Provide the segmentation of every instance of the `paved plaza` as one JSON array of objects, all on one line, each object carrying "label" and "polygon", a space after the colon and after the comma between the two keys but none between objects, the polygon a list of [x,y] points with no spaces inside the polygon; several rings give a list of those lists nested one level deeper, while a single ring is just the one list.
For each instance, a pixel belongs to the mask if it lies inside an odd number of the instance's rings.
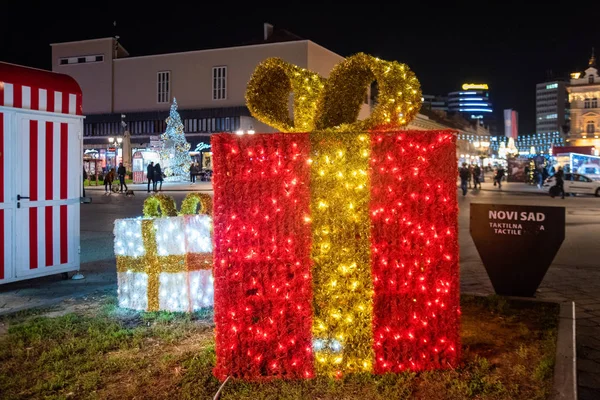
[{"label": "paved plaza", "polygon": [[[469,233],[469,206],[471,202],[534,205],[561,205],[567,207],[566,238],[540,288],[536,298],[557,301],[572,300],[576,302],[577,320],[579,399],[600,399],[600,198],[588,197],[574,197],[563,199],[552,199],[533,186],[517,183],[504,184],[502,192],[488,183],[484,183],[482,191],[470,191],[465,198],[459,194],[460,222],[461,287],[463,292],[482,294],[494,293],[492,287]],[[27,308],[50,305],[68,298],[87,296],[102,291],[116,293],[116,269],[113,249],[112,222],[117,218],[140,216],[142,204],[147,195],[145,185],[131,185],[135,192],[135,197],[126,197],[120,194],[105,195],[103,187],[85,189],[92,202],[81,206],[81,271],[86,277],[82,280],[64,280],[60,275],[0,286],[0,315]],[[186,184],[166,184],[162,187],[180,203],[188,190],[198,190],[212,194],[209,183],[198,183],[194,185]]]}]

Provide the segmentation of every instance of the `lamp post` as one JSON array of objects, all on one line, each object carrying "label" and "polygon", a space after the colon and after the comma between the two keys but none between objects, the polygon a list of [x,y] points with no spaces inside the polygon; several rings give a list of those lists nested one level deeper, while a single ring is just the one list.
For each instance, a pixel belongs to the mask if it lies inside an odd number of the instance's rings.
[{"label": "lamp post", "polygon": [[110,169],[110,165],[111,167],[109,155],[111,146],[114,144],[115,140],[115,138],[113,137],[108,137],[108,140],[109,144],[107,148],[106,161],[106,167],[107,173]]}]

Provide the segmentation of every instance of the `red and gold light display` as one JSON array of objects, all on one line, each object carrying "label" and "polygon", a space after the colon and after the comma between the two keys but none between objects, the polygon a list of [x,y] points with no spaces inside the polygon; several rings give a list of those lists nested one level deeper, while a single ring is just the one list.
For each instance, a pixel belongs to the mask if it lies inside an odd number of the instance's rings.
[{"label": "red and gold light display", "polygon": [[451,131],[399,131],[362,134],[300,133],[261,134],[244,137],[222,134],[213,136],[212,144],[214,157],[215,307],[217,363],[215,374],[221,379],[229,375],[250,379],[270,377],[289,378],[307,378],[320,374],[338,377],[345,373],[363,371],[379,373],[442,368],[456,365],[459,355],[459,313],[455,138]]},{"label": "red and gold light display", "polygon": [[235,137],[231,135],[214,135],[212,141],[213,160],[214,216],[215,247],[214,252],[216,346],[217,362],[215,372],[220,378],[229,375],[252,379],[263,377],[308,378],[314,375],[312,347],[312,300],[310,200],[309,182],[310,174],[309,156],[310,144],[308,135],[302,134],[276,134]]},{"label": "red and gold light display", "polygon": [[456,175],[455,135],[448,131],[414,131],[391,134],[375,132],[371,134],[372,155],[371,160],[371,264],[374,290],[373,321],[373,334],[375,357],[374,372],[379,373],[442,368],[456,365],[459,358],[459,285]]},{"label": "red and gold light display", "polygon": [[[267,60],[250,79],[247,96],[249,107],[256,118],[289,131],[285,133],[240,136],[221,134],[212,136],[214,204],[214,254],[217,378],[231,376],[252,380],[275,378],[302,379],[320,375],[338,378],[348,373],[363,372],[381,373],[454,367],[459,359],[459,301],[455,134],[451,131],[410,131],[397,128],[408,123],[420,107],[420,85],[413,73],[403,64],[383,61],[360,53],[336,66],[327,80],[279,60]],[[375,79],[380,83],[379,103],[368,120],[354,122],[366,93],[365,85]],[[300,98],[294,101],[302,106],[292,122],[284,111],[290,89]],[[308,133],[296,133],[304,126],[319,129]]]}]

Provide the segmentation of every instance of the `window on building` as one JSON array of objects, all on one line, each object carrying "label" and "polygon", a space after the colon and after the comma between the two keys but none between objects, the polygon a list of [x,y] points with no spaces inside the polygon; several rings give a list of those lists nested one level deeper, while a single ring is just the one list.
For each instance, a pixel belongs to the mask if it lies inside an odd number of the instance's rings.
[{"label": "window on building", "polygon": [[595,131],[595,125],[594,121],[588,121],[587,124],[586,129],[586,133],[591,134],[593,134]]},{"label": "window on building", "polygon": [[91,55],[87,56],[65,57],[59,59],[59,64],[61,65],[78,64],[86,63],[103,62],[104,60],[104,55]]},{"label": "window on building", "polygon": [[157,75],[157,103],[170,103],[170,71],[160,71]]},{"label": "window on building", "polygon": [[591,105],[590,99],[585,99],[584,102],[584,108],[590,108],[590,103]]},{"label": "window on building", "polygon": [[591,108],[597,108],[598,106],[597,98],[593,98],[591,101]]},{"label": "window on building", "polygon": [[213,67],[212,72],[212,80],[213,100],[222,100],[226,99],[226,95],[227,67],[225,66],[218,67]]},{"label": "window on building", "polygon": [[590,75],[588,78],[588,82],[590,83],[594,83],[594,75]]}]

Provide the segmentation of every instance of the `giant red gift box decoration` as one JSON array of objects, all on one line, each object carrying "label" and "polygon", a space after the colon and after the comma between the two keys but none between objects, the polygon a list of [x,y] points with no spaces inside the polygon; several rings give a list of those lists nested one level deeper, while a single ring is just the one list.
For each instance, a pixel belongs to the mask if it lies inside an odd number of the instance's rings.
[{"label": "giant red gift box decoration", "polygon": [[[459,287],[455,136],[453,131],[411,131],[399,129],[417,114],[421,97],[418,80],[405,65],[358,54],[336,66],[327,80],[277,59],[270,59],[258,66],[247,88],[248,106],[256,117],[286,132],[240,136],[225,134],[213,135],[212,143],[214,170],[214,266],[217,378],[232,376],[253,380],[269,378],[299,379],[322,375],[340,377],[343,373],[360,372],[382,373],[454,367],[459,359]],[[368,85],[375,78],[380,85],[379,102],[368,120],[354,122]],[[294,121],[288,120],[287,101],[290,90],[294,92]]]}]

